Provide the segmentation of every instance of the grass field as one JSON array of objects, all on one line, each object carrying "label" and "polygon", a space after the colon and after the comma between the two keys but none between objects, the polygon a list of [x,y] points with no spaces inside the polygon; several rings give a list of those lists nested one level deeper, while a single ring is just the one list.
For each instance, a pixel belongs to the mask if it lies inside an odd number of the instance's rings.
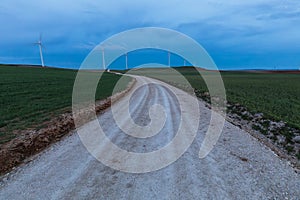
[{"label": "grass field", "polygon": [[[47,121],[56,116],[65,112],[71,111],[73,85],[77,71],[71,70],[48,68],[16,67],[18,66],[5,66],[1,65],[0,70],[0,143],[3,143],[10,140],[15,137],[18,130],[37,128],[42,125],[43,122]],[[114,86],[121,76],[108,73],[104,73],[99,83],[96,95],[96,99],[103,99],[111,95]],[[123,80],[127,82],[123,84],[124,88],[119,89],[125,89],[130,80],[128,77]],[[93,76],[98,76],[98,74],[94,72],[86,72]]]},{"label": "grass field", "polygon": [[[266,117],[279,121],[281,120],[287,122],[289,125],[300,129],[300,73],[296,74],[272,73],[261,73],[239,72],[221,72],[225,87],[228,102],[234,103],[238,103],[246,107],[250,111],[254,113],[264,113]],[[164,80],[168,82],[181,84],[176,77],[178,77],[171,70],[166,68],[167,69],[143,69],[131,71],[130,73],[139,74]],[[176,70],[186,77],[192,86],[194,88],[201,92],[208,92],[207,88],[203,80],[197,71],[193,68],[176,68]],[[203,71],[203,73],[209,74],[209,76],[214,76],[215,73]]]},{"label": "grass field", "polygon": [[[261,133],[268,142],[270,141],[291,157],[293,163],[297,163],[294,158],[300,160],[300,149],[298,144],[294,141],[295,137],[300,135],[300,73],[281,73],[259,72],[251,72],[241,71],[237,72],[232,71],[220,72],[225,86],[228,105],[227,113],[233,118],[235,123],[240,126],[242,122],[244,127],[250,128]],[[195,92],[196,95],[206,101],[210,101],[208,90],[204,81],[196,69],[186,67],[173,69],[168,68],[160,69],[136,69],[129,72],[132,74],[142,75],[159,79],[164,81],[189,92]],[[182,80],[178,78],[178,72],[188,80],[194,91],[190,91]],[[216,77],[216,72],[202,70],[202,74],[209,76]]]}]

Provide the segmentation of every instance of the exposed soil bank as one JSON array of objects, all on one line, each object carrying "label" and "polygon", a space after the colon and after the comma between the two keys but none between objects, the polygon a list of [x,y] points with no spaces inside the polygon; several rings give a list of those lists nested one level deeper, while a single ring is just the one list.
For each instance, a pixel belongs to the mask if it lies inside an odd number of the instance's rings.
[{"label": "exposed soil bank", "polygon": [[[70,111],[69,113],[65,113],[51,120],[43,125],[46,128],[38,129],[40,130],[21,131],[18,137],[4,144],[0,145],[0,175],[10,171],[15,167],[23,163],[28,158],[40,152],[48,147],[49,145],[58,141],[73,130],[75,128],[73,119],[73,115]],[[128,85],[125,90],[114,95],[104,100],[98,101],[95,104],[95,109],[97,114],[99,114],[111,106],[111,104],[117,101],[125,95],[135,84],[134,78]]]}]

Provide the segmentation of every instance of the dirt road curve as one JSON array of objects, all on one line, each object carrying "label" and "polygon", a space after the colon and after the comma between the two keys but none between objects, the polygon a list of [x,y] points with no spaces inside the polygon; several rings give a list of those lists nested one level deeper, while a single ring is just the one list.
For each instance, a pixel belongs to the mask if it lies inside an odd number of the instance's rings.
[{"label": "dirt road curve", "polygon": [[[226,122],[222,134],[215,147],[205,159],[199,159],[199,150],[210,120],[210,110],[200,103],[201,117],[198,133],[193,143],[183,155],[174,163],[160,170],[143,174],[132,174],[118,171],[104,165],[89,154],[76,133],[72,134],[63,140],[48,149],[31,162],[21,167],[8,176],[4,177],[0,184],[0,199],[138,199],[269,199],[300,199],[300,176],[284,161],[279,158],[270,150],[243,131],[231,124]],[[180,115],[180,107],[173,93],[167,88],[172,87],[158,85],[156,80],[138,77],[136,87],[131,91],[132,95],[130,99],[130,111],[132,119],[135,123],[141,126],[149,124],[149,107],[154,104],[160,104],[166,108],[166,121],[164,127],[157,135],[147,138],[135,138],[123,133],[113,121],[111,109],[99,116],[99,121],[111,141],[119,147],[132,152],[150,152],[161,148],[171,141],[179,127]],[[122,112],[122,108],[127,103],[122,99],[114,105]],[[153,84],[140,87],[144,82],[152,82]],[[123,124],[127,123],[128,118],[124,118]],[[182,95],[182,91],[177,89],[177,93]],[[191,96],[185,95],[187,102]]]}]

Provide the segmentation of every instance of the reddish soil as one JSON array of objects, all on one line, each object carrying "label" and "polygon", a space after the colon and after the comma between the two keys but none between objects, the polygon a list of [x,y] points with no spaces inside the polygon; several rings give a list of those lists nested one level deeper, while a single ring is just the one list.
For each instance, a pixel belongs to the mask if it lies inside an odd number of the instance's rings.
[{"label": "reddish soil", "polygon": [[[52,144],[60,140],[69,133],[75,129],[74,121],[72,112],[67,112],[55,118],[44,124],[46,127],[38,130],[27,130],[21,131],[18,137],[6,143],[0,145],[0,174],[4,174],[10,171],[15,167],[21,164],[28,158],[40,152],[48,147]],[[111,106],[111,104],[117,101],[121,98],[132,88],[135,83],[135,79],[128,85],[127,89],[122,92],[116,94],[104,100],[98,101],[96,103],[95,110],[97,114],[99,114]],[[82,119],[82,124],[86,123],[89,119]],[[88,113],[93,113],[89,110],[84,110],[85,114]]]},{"label": "reddish soil", "polygon": [[[36,154],[40,152],[46,148],[51,144],[58,141],[75,128],[72,113],[65,113],[53,119],[45,124],[46,128],[43,128],[39,130],[31,130],[21,131],[20,136],[0,146],[0,174],[6,173],[16,166],[20,164],[27,158]],[[101,103],[96,109],[97,113],[99,113],[107,108],[112,104],[109,98]]]}]

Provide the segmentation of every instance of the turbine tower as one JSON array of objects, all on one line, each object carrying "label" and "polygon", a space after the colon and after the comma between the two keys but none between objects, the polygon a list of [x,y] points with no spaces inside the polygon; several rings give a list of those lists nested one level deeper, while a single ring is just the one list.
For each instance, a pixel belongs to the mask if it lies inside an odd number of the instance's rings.
[{"label": "turbine tower", "polygon": [[128,70],[128,53],[125,54],[126,64],[126,70]]},{"label": "turbine tower", "polygon": [[168,52],[168,66],[171,67],[171,55],[169,51]]},{"label": "turbine tower", "polygon": [[105,55],[104,48],[100,49],[102,50],[102,64],[104,71],[106,68],[105,59]]},{"label": "turbine tower", "polygon": [[39,46],[39,48],[41,63],[42,67],[46,66],[44,64],[44,62],[42,50],[43,46],[42,41],[42,35],[40,34],[38,42],[37,42],[34,44]]}]

